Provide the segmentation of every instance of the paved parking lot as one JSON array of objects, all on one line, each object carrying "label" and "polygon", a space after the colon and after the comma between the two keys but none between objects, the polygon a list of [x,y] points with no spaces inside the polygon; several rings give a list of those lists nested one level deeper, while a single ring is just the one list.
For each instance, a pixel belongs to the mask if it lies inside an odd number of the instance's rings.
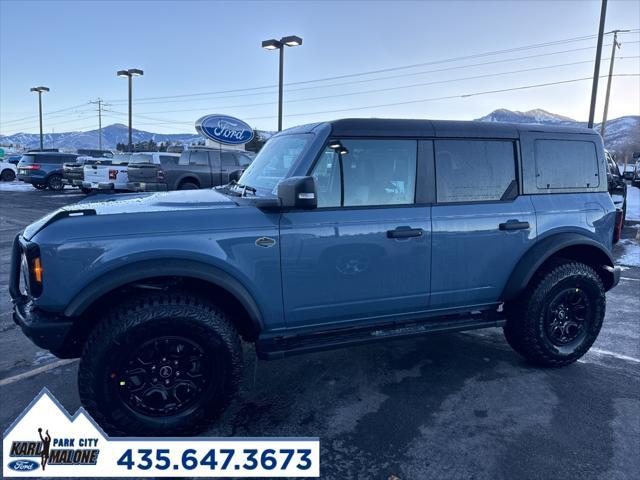
[{"label": "paved parking lot", "polygon": [[[320,353],[269,362],[256,362],[252,350],[246,349],[246,369],[240,397],[208,434],[212,436],[320,436],[322,478],[344,478],[459,479],[552,479],[556,478],[607,479],[638,478],[640,460],[640,222],[625,227],[624,238],[615,251],[617,261],[626,265],[620,285],[607,295],[607,314],[601,335],[591,351],[576,364],[562,369],[540,369],[529,366],[507,346],[499,329],[441,335]],[[50,210],[84,197],[71,189],[57,194],[0,184],[0,428],[4,430],[44,385],[73,413],[79,406],[75,361],[62,362],[32,345],[12,322],[7,288],[10,247],[13,236],[23,227]]]}]

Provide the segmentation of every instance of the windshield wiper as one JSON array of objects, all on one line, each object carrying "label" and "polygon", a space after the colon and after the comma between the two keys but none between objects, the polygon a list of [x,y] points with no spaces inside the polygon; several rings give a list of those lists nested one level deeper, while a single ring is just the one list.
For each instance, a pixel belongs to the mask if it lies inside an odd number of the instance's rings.
[{"label": "windshield wiper", "polygon": [[[217,188],[223,189],[231,193],[242,197],[246,196],[247,192],[251,193],[255,195],[257,191],[256,188],[238,183],[234,178],[227,184],[223,186]],[[242,190],[242,194],[236,190],[232,190],[233,187],[235,187]]]}]

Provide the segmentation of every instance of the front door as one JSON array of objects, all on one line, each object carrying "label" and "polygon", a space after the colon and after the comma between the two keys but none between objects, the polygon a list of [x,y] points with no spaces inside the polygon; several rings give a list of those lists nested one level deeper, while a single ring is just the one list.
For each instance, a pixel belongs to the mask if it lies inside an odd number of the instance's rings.
[{"label": "front door", "polygon": [[508,279],[517,262],[536,240],[536,218],[530,196],[521,196],[517,172],[517,145],[515,140],[474,140],[453,139],[434,141],[437,202],[432,208],[433,248],[431,308],[437,310],[480,307],[498,302]]},{"label": "front door", "polygon": [[281,256],[285,318],[288,328],[367,323],[424,312],[429,307],[431,230],[430,206],[415,205],[417,146],[416,140],[342,140],[339,148],[327,148],[313,169],[318,195],[318,208],[310,211],[295,211],[284,213],[281,218]]}]

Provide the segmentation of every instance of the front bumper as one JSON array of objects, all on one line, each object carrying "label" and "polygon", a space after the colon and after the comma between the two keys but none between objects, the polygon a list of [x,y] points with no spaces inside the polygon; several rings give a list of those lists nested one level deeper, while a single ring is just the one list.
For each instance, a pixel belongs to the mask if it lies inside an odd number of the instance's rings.
[{"label": "front bumper", "polygon": [[[20,282],[22,274],[21,265],[23,252],[28,252],[31,246],[18,235],[13,240],[9,280],[9,291],[13,304],[13,318],[15,323],[20,326],[25,335],[29,338],[39,347],[55,352],[63,346],[73,322],[68,318],[62,315],[44,311],[34,305],[30,295],[23,294],[20,288]],[[29,287],[24,287],[29,291]]]},{"label": "front bumper", "polygon": [[609,288],[613,288],[618,285],[618,284],[620,280],[622,269],[620,266],[614,266],[612,267],[604,264],[603,268],[611,275],[612,280],[611,287]]},{"label": "front bumper", "polygon": [[61,350],[72,326],[73,322],[62,316],[43,311],[34,306],[32,302],[27,300],[14,300],[13,313],[13,318],[15,323],[20,326],[24,334],[35,344],[39,347],[54,352]]},{"label": "front bumper", "polygon": [[148,191],[146,192],[157,191],[167,191],[167,184],[154,182],[150,183],[146,182],[127,182],[127,189],[132,191],[139,192]]}]

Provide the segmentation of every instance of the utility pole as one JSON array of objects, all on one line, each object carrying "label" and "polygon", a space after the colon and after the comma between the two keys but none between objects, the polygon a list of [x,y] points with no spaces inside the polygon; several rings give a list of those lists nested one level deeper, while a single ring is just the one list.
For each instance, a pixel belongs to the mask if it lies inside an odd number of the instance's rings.
[{"label": "utility pole", "polygon": [[102,144],[103,146],[102,139],[102,126],[101,119],[102,107],[106,104],[104,104],[102,99],[98,98],[96,101],[92,101],[89,103],[93,104],[97,104],[98,107],[97,112],[98,110],[99,130],[99,149],[102,150]]},{"label": "utility pole", "polygon": [[595,109],[597,93],[602,47],[604,32],[607,4],[607,0],[602,0],[600,18],[599,31],[598,35],[596,55],[592,88],[591,100],[588,124],[588,128],[593,128],[595,113]]},{"label": "utility pole", "polygon": [[617,47],[619,49],[621,45],[617,40],[617,34],[621,32],[629,32],[629,30],[614,30],[608,33],[614,33],[612,48],[608,78],[603,116],[600,132],[601,136],[604,140],[605,135],[605,131],[607,119],[611,85],[613,72],[616,49]]}]

